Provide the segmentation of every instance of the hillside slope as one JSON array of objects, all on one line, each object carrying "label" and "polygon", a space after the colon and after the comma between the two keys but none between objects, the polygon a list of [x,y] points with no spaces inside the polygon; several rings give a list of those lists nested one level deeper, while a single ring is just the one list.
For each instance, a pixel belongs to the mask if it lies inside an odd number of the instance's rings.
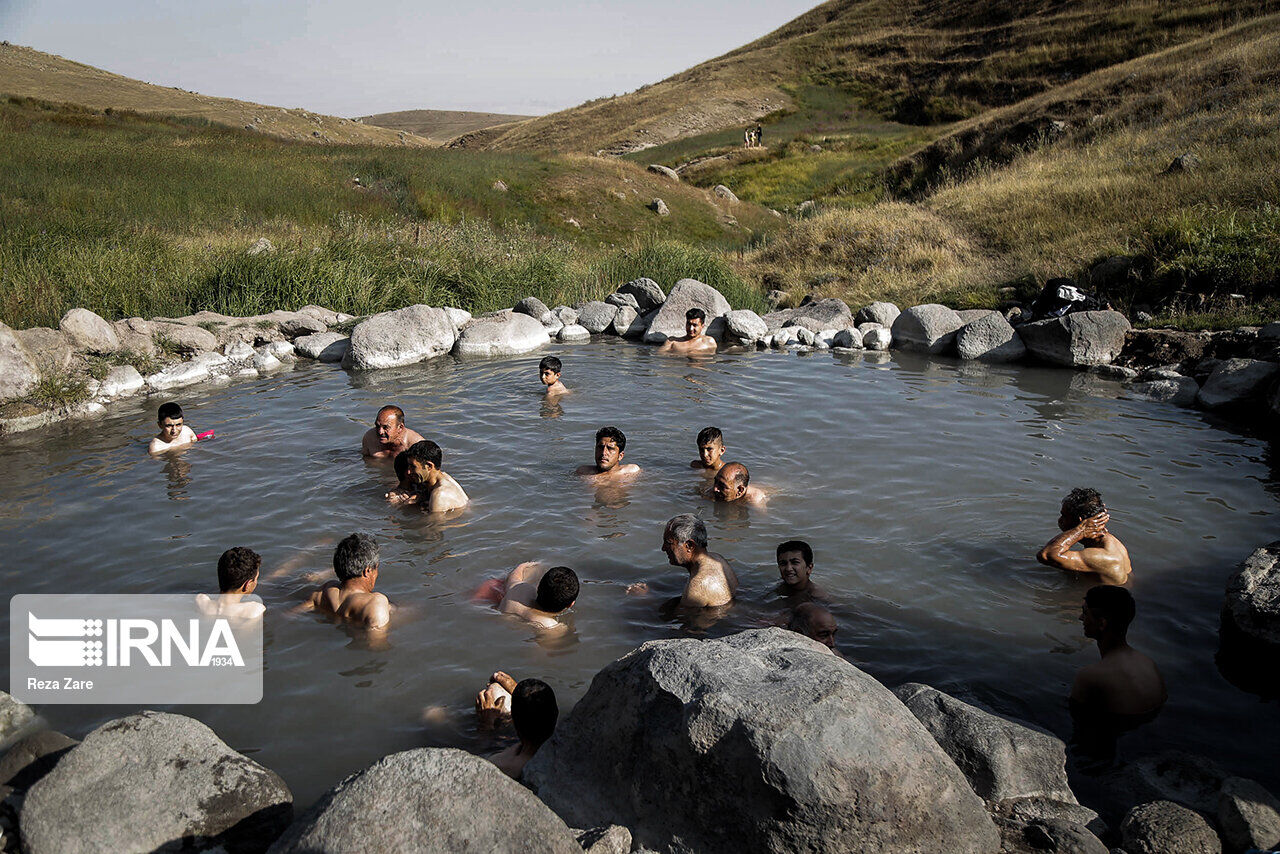
[{"label": "hillside slope", "polygon": [[359,117],[360,121],[366,124],[411,133],[441,144],[462,135],[489,128],[529,120],[532,116],[479,112],[421,109],[376,114]]},{"label": "hillside slope", "polygon": [[287,109],[224,98],[211,97],[173,87],[153,85],[22,46],[5,43],[0,46],[0,95],[27,97],[55,103],[74,104],[99,110],[110,109],[201,120],[297,141],[328,143],[423,147],[437,144],[431,140],[409,133],[297,109]]},{"label": "hillside slope", "polygon": [[779,111],[800,109],[811,99],[805,87],[826,90],[818,99],[832,104],[834,113],[865,109],[898,121],[927,124],[954,120],[1019,101],[1086,73],[1197,38],[1240,21],[1280,9],[1280,0],[996,0],[830,0],[755,42],[630,94],[596,101],[516,125],[499,133],[484,132],[455,141],[454,145],[502,149],[631,152],[690,136],[739,127]]}]

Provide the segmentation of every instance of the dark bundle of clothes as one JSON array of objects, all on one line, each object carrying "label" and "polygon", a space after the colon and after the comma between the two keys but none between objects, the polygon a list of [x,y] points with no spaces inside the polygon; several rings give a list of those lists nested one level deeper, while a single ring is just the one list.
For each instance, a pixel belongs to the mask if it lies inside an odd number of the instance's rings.
[{"label": "dark bundle of clothes", "polygon": [[1037,320],[1063,316],[1072,312],[1102,310],[1110,307],[1106,302],[1081,290],[1073,279],[1066,278],[1049,279],[1032,306],[1032,319]]}]

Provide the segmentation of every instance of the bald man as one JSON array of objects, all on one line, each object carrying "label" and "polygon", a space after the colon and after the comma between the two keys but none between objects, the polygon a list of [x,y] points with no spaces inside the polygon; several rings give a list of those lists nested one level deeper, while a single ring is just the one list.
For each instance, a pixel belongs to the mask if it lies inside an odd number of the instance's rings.
[{"label": "bald man", "polygon": [[789,629],[817,641],[830,649],[835,655],[840,655],[835,645],[835,636],[839,628],[834,617],[828,609],[816,603],[809,602],[797,606],[793,612],[788,625]]},{"label": "bald man", "polygon": [[362,452],[365,457],[377,459],[392,458],[424,439],[421,435],[404,425],[404,412],[399,406],[387,405],[378,411],[374,427],[367,431],[362,440]]},{"label": "bald man", "polygon": [[748,468],[740,462],[730,462],[724,464],[716,474],[711,490],[711,497],[717,502],[740,502],[757,506],[765,506],[768,496],[758,487],[750,486],[750,474]]}]

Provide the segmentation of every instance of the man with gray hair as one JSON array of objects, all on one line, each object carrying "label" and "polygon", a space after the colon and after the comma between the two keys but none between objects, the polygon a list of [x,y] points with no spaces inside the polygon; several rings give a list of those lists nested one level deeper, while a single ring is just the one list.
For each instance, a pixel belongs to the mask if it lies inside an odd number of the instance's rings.
[{"label": "man with gray hair", "polygon": [[[705,526],[701,519],[691,514],[682,514],[670,519],[664,529],[662,549],[666,554],[671,565],[684,567],[690,575],[681,597],[681,605],[693,607],[715,607],[732,603],[738,584],[736,576],[728,560],[721,555],[707,551],[708,540]],[[630,594],[643,594],[648,592],[647,583],[632,584],[626,591]]]},{"label": "man with gray hair", "polygon": [[373,591],[378,575],[379,559],[379,548],[371,535],[364,533],[353,533],[338,544],[333,557],[333,565],[337,580],[331,581],[312,593],[301,607],[302,611],[313,610],[373,629],[383,629],[390,621],[390,605],[386,595]]}]

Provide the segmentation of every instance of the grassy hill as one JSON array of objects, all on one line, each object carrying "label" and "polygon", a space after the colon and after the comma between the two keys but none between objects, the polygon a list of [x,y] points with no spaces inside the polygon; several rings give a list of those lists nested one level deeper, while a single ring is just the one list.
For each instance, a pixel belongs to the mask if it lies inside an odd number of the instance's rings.
[{"label": "grassy hill", "polygon": [[366,124],[402,131],[426,138],[442,145],[457,137],[477,131],[527,120],[531,116],[478,112],[421,109],[377,114],[360,117],[360,121]]},{"label": "grassy hill", "polygon": [[146,83],[29,48],[7,43],[0,45],[0,95],[33,98],[55,103],[68,103],[96,109],[125,110],[208,122],[298,141],[325,143],[420,147],[438,144],[430,139],[397,129],[371,126],[348,119],[323,115],[300,109],[287,109],[224,98],[206,96],[185,90]]}]

